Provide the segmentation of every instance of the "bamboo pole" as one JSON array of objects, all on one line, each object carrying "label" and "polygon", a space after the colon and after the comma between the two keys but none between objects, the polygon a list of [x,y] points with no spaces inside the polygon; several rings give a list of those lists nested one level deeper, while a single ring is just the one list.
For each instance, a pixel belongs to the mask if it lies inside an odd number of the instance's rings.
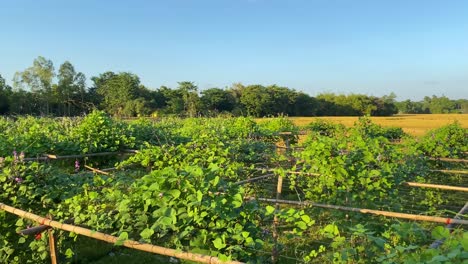
[{"label": "bamboo pole", "polygon": [[49,159],[46,157],[37,157],[35,158],[23,158],[23,161],[45,161]]},{"label": "bamboo pole", "polygon": [[246,199],[255,200],[271,203],[276,203],[289,204],[303,206],[311,206],[329,209],[348,211],[356,212],[365,214],[382,215],[380,216],[390,217],[420,221],[435,222],[440,223],[451,224],[449,223],[468,225],[468,220],[430,216],[410,214],[385,211],[358,208],[342,206],[325,204],[316,203],[310,202],[302,202],[286,200],[281,200],[265,198],[257,198],[251,197]]},{"label": "bamboo pole", "polygon": [[99,173],[105,175],[110,175],[110,173],[106,172],[105,171],[94,168],[87,165],[84,165],[84,167],[96,173]]},{"label": "bamboo pole", "polygon": [[49,229],[48,230],[49,245],[50,251],[51,264],[57,264],[57,259],[54,234],[54,231],[51,228]]},{"label": "bamboo pole", "polygon": [[460,170],[429,170],[432,172],[440,172],[454,174],[468,174],[468,171]]},{"label": "bamboo pole", "polygon": [[453,186],[445,185],[431,184],[412,182],[404,182],[403,184],[407,185],[408,186],[414,187],[431,188],[439,189],[444,190],[460,191],[464,192],[468,192],[468,188],[466,187]]},{"label": "bamboo pole", "polygon": [[441,158],[429,157],[430,160],[434,160],[453,162],[460,162],[464,163],[462,162],[468,163],[468,160],[467,159],[463,159],[449,158]]},{"label": "bamboo pole", "polygon": [[[27,218],[45,225],[70,232],[115,244],[118,240],[118,237],[76,226],[62,223],[46,218],[0,203],[0,209],[19,216],[23,218]],[[139,242],[131,240],[124,240],[123,246],[134,249],[162,255],[175,257],[181,259],[199,262],[201,263],[218,264],[243,264],[242,262],[234,261],[230,261],[222,262],[219,258],[211,256],[187,252],[182,251]]]},{"label": "bamboo pole", "polygon": [[[322,174],[317,173],[313,173],[297,171],[285,171],[286,174],[306,175],[307,176],[319,176]],[[274,169],[262,168],[256,168],[254,169],[258,171],[275,172],[275,170]]]},{"label": "bamboo pole", "polygon": [[75,155],[65,155],[59,156],[51,154],[43,154],[43,156],[48,158],[51,159],[71,159],[89,157],[99,156],[103,156],[118,155],[122,153],[118,152],[101,152],[99,153],[91,153]]},{"label": "bamboo pole", "polygon": [[[464,215],[467,210],[468,212],[468,202],[466,202],[463,208],[455,215],[454,219],[460,219],[462,215]],[[444,243],[445,239],[439,239],[435,241],[430,245],[430,248],[437,248]],[[454,223],[448,223],[446,227],[447,229],[452,230],[453,228]]]},{"label": "bamboo pole", "polygon": [[[276,202],[275,209],[273,232],[274,245],[272,251],[272,262],[277,264],[278,260],[279,250],[278,246],[278,242],[279,234],[277,228],[278,230],[279,220],[277,214],[280,208],[280,203]],[[282,189],[283,177],[280,175],[278,175],[277,189],[276,194],[276,201],[279,201],[281,197]]]},{"label": "bamboo pole", "polygon": [[44,225],[40,225],[38,226],[37,226],[22,230],[21,230],[16,233],[23,235],[35,235],[39,233],[41,233],[51,227]]},{"label": "bamboo pole", "polygon": [[260,176],[244,180],[239,181],[234,183],[234,184],[239,185],[243,185],[241,184],[257,181],[268,178],[276,175],[274,174],[268,174],[266,175]]}]

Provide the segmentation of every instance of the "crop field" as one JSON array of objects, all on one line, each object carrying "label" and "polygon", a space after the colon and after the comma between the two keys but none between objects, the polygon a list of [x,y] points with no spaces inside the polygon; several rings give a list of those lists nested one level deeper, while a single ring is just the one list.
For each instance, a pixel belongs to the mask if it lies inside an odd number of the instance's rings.
[{"label": "crop field", "polygon": [[[404,132],[414,136],[423,136],[430,130],[438,128],[452,123],[456,121],[459,122],[460,126],[464,128],[468,128],[468,114],[408,114],[404,115],[399,115],[388,117],[369,117],[373,122],[384,127],[398,127],[402,128]],[[289,118],[298,126],[304,126],[318,119],[324,120],[328,120],[334,123],[339,123],[349,127],[353,126],[358,119],[358,117],[338,117],[332,116],[330,117],[293,117]]]},{"label": "crop field", "polygon": [[257,120],[250,118],[168,118],[156,120],[141,119],[124,121],[112,118],[102,112],[97,111],[79,118],[44,118],[20,117],[0,119],[0,263],[316,263],[466,263],[468,259],[468,164],[468,115],[446,115],[402,116],[387,118],[276,118]]}]

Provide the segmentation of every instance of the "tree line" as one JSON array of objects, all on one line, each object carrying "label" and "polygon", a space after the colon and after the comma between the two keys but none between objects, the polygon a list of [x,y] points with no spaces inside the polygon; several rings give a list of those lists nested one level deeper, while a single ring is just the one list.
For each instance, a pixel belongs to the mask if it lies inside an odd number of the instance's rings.
[{"label": "tree line", "polygon": [[13,88],[7,84],[0,74],[0,115],[26,115],[73,116],[85,114],[95,109],[102,109],[115,116],[127,117],[156,115],[199,116],[213,116],[222,113],[227,113],[238,116],[247,115],[258,117],[279,115],[298,116],[359,116],[364,115],[387,116],[399,113],[468,113],[468,99],[452,100],[444,96],[425,97],[423,101],[417,102],[409,100],[398,102],[394,93],[380,97],[358,94],[345,94],[323,93],[313,97],[301,91],[275,85],[245,85],[237,83],[223,89],[216,87],[200,91],[195,83],[188,81],[179,82],[176,88],[162,86],[157,89],[150,89],[141,83],[138,76],[129,72],[105,72],[90,78],[92,84],[87,88],[85,74],[76,71],[73,65],[67,61],[61,64],[56,72],[52,61],[40,56],[33,61],[33,65],[22,71],[16,72],[13,81]]}]

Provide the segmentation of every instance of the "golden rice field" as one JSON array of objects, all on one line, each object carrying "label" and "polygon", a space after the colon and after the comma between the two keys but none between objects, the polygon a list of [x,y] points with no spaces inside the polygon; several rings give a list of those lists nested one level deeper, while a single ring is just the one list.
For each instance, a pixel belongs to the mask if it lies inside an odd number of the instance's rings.
[{"label": "golden rice field", "polygon": [[[387,127],[400,127],[407,133],[414,136],[423,136],[427,131],[458,121],[463,128],[468,128],[468,114],[408,114],[406,115],[398,115],[387,117],[371,117],[371,120],[375,123]],[[335,123],[340,123],[346,126],[352,126],[358,119],[358,117],[289,117],[297,126],[304,126],[312,122],[317,119],[322,119],[331,121]]]}]

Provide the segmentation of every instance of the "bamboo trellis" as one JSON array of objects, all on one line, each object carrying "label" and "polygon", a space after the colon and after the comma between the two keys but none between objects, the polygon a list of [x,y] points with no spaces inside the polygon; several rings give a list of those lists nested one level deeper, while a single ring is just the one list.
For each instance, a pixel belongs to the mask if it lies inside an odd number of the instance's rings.
[{"label": "bamboo trellis", "polygon": [[[46,226],[49,226],[54,228],[63,230],[92,238],[114,244],[119,241],[118,237],[113,236],[81,227],[63,223],[56,221],[28,212],[0,203],[0,209],[18,216],[22,218],[26,218],[34,221]],[[181,259],[199,262],[199,263],[220,264],[243,264],[243,262],[233,261],[222,261],[216,257],[177,250],[139,242],[131,240],[123,240],[123,246],[134,249],[148,252],[168,256],[175,257]]]}]

